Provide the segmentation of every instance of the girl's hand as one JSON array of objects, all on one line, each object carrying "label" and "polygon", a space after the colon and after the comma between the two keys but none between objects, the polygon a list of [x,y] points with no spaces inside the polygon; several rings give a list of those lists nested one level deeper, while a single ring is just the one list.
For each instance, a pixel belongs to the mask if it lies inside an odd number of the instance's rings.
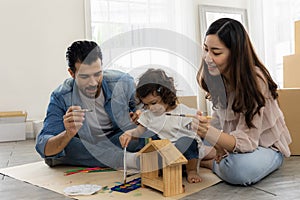
[{"label": "girl's hand", "polygon": [[205,116],[203,116],[201,111],[197,111],[197,113],[193,120],[192,125],[192,129],[203,139],[204,139],[207,133],[208,129],[210,125],[209,119]]},{"label": "girl's hand", "polygon": [[137,125],[138,125],[140,124],[136,121],[140,118],[139,117],[141,114],[142,113],[141,110],[137,110],[134,112],[130,112],[129,114],[132,122],[136,124]]},{"label": "girl's hand", "polygon": [[120,143],[123,148],[128,146],[128,145],[132,138],[131,132],[129,131],[125,131],[119,138]]}]

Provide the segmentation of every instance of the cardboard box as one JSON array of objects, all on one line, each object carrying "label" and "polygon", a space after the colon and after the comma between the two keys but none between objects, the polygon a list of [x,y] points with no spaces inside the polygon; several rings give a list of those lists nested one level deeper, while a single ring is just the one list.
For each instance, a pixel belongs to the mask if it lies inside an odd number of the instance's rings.
[{"label": "cardboard box", "polygon": [[21,140],[25,140],[26,138],[26,123],[24,122],[22,123],[10,123],[0,124],[0,142],[17,141]]},{"label": "cardboard box", "polygon": [[300,54],[300,21],[296,21],[295,24],[295,54]]},{"label": "cardboard box", "polygon": [[300,88],[300,80],[299,76],[300,72],[300,54],[296,54],[294,55],[284,56],[283,59],[283,84],[284,88]]},{"label": "cardboard box", "polygon": [[186,105],[187,106],[191,108],[193,108],[197,109],[197,96],[181,96],[179,97],[178,98],[179,102]]},{"label": "cardboard box", "polygon": [[24,140],[26,139],[26,120],[27,114],[26,112],[18,111],[9,111],[7,112],[0,112],[0,142]]},{"label": "cardboard box", "polygon": [[286,124],[288,128],[292,138],[292,142],[289,147],[290,147],[291,153],[293,155],[300,155],[300,120],[299,116],[300,110],[300,88],[293,88],[289,89],[285,88],[287,89],[279,89],[278,91],[279,97],[278,102],[279,100],[279,105],[284,115]]}]

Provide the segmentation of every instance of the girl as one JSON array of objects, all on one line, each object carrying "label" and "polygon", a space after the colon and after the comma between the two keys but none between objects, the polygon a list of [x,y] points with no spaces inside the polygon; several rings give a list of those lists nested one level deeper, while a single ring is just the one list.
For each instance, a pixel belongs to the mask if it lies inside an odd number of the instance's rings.
[{"label": "girl", "polygon": [[202,181],[197,172],[197,164],[199,156],[203,158],[204,152],[201,140],[196,133],[191,130],[191,126],[192,118],[168,115],[166,115],[166,112],[173,114],[189,113],[193,112],[195,116],[196,111],[182,104],[178,104],[174,82],[172,77],[168,77],[164,71],[160,69],[149,69],[140,77],[136,92],[136,96],[139,102],[138,103],[143,103],[145,111],[140,116],[138,120],[139,125],[134,129],[129,130],[120,136],[120,142],[123,148],[127,146],[133,137],[148,137],[153,131],[156,135],[151,138],[156,139],[169,139],[183,154],[188,160],[186,167],[187,179],[189,183],[196,183]]}]

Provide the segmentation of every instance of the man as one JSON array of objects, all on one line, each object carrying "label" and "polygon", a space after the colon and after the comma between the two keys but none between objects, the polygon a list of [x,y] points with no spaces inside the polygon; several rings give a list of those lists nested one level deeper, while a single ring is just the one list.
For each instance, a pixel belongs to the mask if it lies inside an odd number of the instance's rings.
[{"label": "man", "polygon": [[[119,136],[126,130],[133,128],[135,125],[131,122],[130,117],[135,110],[135,103],[134,98],[135,90],[135,86],[133,78],[127,74],[114,70],[109,70],[103,71],[102,66],[102,55],[100,47],[94,42],[90,41],[75,41],[67,50],[66,56],[69,68],[68,71],[72,78],[65,80],[51,95],[43,128],[37,138],[36,149],[39,154],[44,158],[46,163],[51,167],[60,164],[70,165],[93,166],[119,168],[123,166],[123,151],[119,142]],[[136,154],[127,152],[126,154],[128,167],[136,168]],[[127,149],[133,152],[137,144],[133,143]]]}]

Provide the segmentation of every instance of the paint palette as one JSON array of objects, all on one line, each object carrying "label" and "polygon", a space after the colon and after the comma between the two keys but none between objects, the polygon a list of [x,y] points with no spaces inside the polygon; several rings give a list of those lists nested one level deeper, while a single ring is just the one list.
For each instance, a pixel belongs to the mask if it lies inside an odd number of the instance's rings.
[{"label": "paint palette", "polygon": [[137,179],[133,179],[133,180],[128,182],[124,184],[118,185],[111,188],[111,190],[124,193],[128,193],[128,192],[132,191],[141,187],[141,178],[135,178]]},{"label": "paint palette", "polygon": [[98,185],[86,184],[82,184],[84,185],[76,185],[65,188],[64,191],[65,194],[70,196],[77,195],[91,195],[101,190],[102,186]]}]

